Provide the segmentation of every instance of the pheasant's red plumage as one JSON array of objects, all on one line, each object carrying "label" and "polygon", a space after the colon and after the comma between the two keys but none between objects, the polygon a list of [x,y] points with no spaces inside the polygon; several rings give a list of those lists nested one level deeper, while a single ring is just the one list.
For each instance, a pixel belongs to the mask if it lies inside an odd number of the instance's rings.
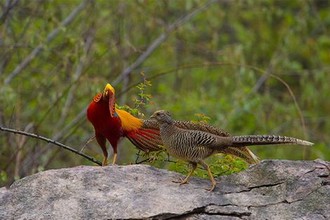
[{"label": "pheasant's red plumage", "polygon": [[115,108],[115,89],[109,84],[107,84],[103,93],[96,94],[93,100],[88,107],[87,112],[87,117],[94,127],[96,139],[102,149],[104,157],[102,164],[106,166],[108,154],[106,146],[106,139],[110,142],[114,152],[113,160],[113,164],[116,164],[117,154],[117,145],[122,137],[126,137],[140,149],[147,152],[147,151],[160,150],[159,146],[161,143],[161,139],[158,128],[152,126],[150,127],[144,125],[143,120],[135,117],[126,111]]}]

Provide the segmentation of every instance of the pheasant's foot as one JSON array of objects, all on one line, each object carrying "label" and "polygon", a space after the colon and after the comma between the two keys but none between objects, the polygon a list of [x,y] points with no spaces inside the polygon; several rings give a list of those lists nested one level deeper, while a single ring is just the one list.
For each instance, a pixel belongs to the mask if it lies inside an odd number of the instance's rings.
[{"label": "pheasant's foot", "polygon": [[105,158],[102,162],[102,166],[107,166],[108,164],[107,158],[106,160]]},{"label": "pheasant's foot", "polygon": [[211,181],[211,188],[205,190],[212,192],[210,191],[213,191],[215,189],[216,185],[216,182],[213,178]]},{"label": "pheasant's foot", "polygon": [[185,179],[181,179],[181,178],[178,180],[174,180],[171,182],[175,183],[179,183],[179,185],[188,184],[188,181]]},{"label": "pheasant's foot", "polygon": [[181,181],[183,182],[179,183],[179,185],[188,184],[188,181]]},{"label": "pheasant's foot", "polygon": [[210,191],[210,192],[214,190],[216,186],[216,184],[213,185],[212,183],[211,188],[207,189],[204,190]]}]

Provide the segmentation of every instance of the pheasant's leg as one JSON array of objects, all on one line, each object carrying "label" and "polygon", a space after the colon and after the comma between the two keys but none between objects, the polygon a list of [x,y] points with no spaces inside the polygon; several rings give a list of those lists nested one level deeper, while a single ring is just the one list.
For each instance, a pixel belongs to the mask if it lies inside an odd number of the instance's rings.
[{"label": "pheasant's leg", "polygon": [[199,160],[199,164],[201,164],[207,171],[210,178],[212,184],[210,189],[207,190],[212,191],[213,191],[216,185],[216,182],[213,176],[209,167],[205,162],[201,160],[200,162]]},{"label": "pheasant's leg", "polygon": [[96,133],[96,139],[98,143],[101,147],[103,154],[104,157],[102,162],[102,166],[106,166],[108,164],[107,162],[108,154],[106,146],[106,141],[105,137],[101,135]]},{"label": "pheasant's leg", "polygon": [[185,179],[180,181],[174,181],[172,182],[180,183],[180,185],[188,183],[188,181],[191,176],[197,167],[197,163],[191,162],[189,163],[193,166],[192,167],[191,171],[190,171]]},{"label": "pheasant's leg", "polygon": [[102,162],[102,166],[107,166],[108,165],[108,161],[106,156],[105,155]]},{"label": "pheasant's leg", "polygon": [[114,152],[112,164],[114,164],[112,165],[116,164],[117,158],[117,152]]}]

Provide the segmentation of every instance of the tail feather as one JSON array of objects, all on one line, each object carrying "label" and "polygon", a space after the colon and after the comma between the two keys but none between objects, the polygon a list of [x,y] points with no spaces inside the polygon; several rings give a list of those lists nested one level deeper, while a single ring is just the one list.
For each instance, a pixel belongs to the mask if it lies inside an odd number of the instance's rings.
[{"label": "tail feather", "polygon": [[143,151],[147,152],[152,151],[156,151],[161,149],[160,146],[162,143],[160,135],[158,130],[146,129],[140,129],[135,132],[134,132],[127,134],[127,138],[138,148]]},{"label": "tail feather", "polygon": [[244,160],[248,163],[251,164],[255,164],[260,162],[257,156],[250,150],[246,147],[227,147],[227,148],[219,150],[217,152],[225,154],[229,154],[243,159]]},{"label": "tail feather", "polygon": [[152,143],[149,141],[145,139],[135,139],[131,137],[128,137],[129,140],[139,149],[145,152],[148,152],[157,150],[159,150],[155,148],[158,147],[153,144],[155,143]]},{"label": "tail feather", "polygon": [[311,142],[291,137],[284,136],[270,135],[245,135],[243,136],[232,136],[232,141],[233,145],[231,146],[242,146],[259,145],[263,145],[282,144],[295,144],[300,145],[311,146],[314,144]]}]

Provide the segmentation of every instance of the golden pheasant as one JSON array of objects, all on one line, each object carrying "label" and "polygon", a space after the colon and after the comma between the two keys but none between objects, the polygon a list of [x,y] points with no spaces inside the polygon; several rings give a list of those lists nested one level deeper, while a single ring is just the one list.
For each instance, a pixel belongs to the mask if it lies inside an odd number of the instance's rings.
[{"label": "golden pheasant", "polygon": [[113,149],[114,154],[112,163],[115,164],[117,159],[117,147],[119,140],[123,137],[127,137],[140,149],[144,151],[149,151],[160,150],[159,145],[162,145],[158,128],[149,127],[144,125],[143,120],[137,118],[125,111],[116,108],[115,103],[115,89],[109,84],[107,84],[103,92],[95,95],[87,110],[87,119],[93,124],[95,132],[95,137],[103,152],[104,158],[102,164],[106,166],[107,162],[108,154],[106,146],[106,140],[109,141]]},{"label": "golden pheasant", "polygon": [[[109,84],[107,84],[104,89],[103,93],[99,93],[95,95],[87,110],[87,119],[93,124],[97,141],[103,152],[104,158],[102,164],[106,166],[107,162],[108,152],[106,146],[106,139],[110,142],[114,152],[113,163],[116,163],[117,155],[117,146],[119,141],[122,137],[126,137],[138,148],[146,152],[159,150],[162,142],[159,132],[159,127],[157,121],[153,120],[145,120],[137,118],[125,111],[116,108],[115,101],[115,89]],[[211,133],[215,135],[224,136],[230,136],[227,132],[204,123],[198,123],[187,121],[175,121],[175,126],[185,129],[203,131]],[[243,159],[249,163],[258,163],[258,158],[246,147],[237,148],[233,147],[229,147],[224,149],[219,150],[221,153],[234,155]]]},{"label": "golden pheasant", "polygon": [[216,153],[222,152],[229,147],[240,148],[243,146],[256,145],[283,144],[313,145],[313,143],[291,137],[270,135],[256,135],[234,136],[230,136],[216,135],[210,132],[186,129],[176,126],[175,122],[167,111],[159,110],[154,113],[151,117],[157,120],[159,124],[161,138],[167,150],[170,155],[186,161],[192,165],[192,169],[184,180],[179,183],[182,184],[186,184],[196,168],[198,164],[202,165],[207,171],[212,184],[210,191],[214,190],[216,183],[209,167],[204,161],[204,159]]}]

